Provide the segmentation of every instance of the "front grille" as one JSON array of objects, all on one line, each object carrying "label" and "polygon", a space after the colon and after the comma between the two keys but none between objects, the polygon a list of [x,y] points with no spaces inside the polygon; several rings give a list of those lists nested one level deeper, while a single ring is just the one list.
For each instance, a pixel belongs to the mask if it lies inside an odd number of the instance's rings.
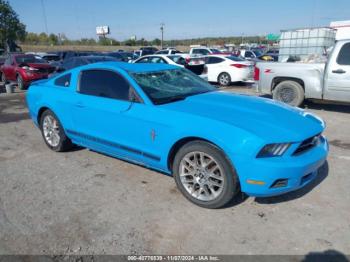
[{"label": "front grille", "polygon": [[320,138],[320,134],[318,134],[314,136],[307,139],[303,141],[295,151],[293,154],[295,157],[295,155],[299,155],[306,152],[314,147],[318,144]]}]

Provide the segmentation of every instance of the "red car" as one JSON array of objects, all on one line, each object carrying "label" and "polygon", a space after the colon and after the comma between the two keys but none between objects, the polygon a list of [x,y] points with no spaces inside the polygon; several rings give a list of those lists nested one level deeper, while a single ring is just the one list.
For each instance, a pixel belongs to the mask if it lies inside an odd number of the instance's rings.
[{"label": "red car", "polygon": [[37,57],[33,55],[20,54],[16,54],[8,54],[8,55],[4,63],[0,68],[1,78],[3,83],[11,82],[15,82],[21,90],[27,88],[32,81],[47,78],[49,74],[53,72],[56,69],[44,60]]}]

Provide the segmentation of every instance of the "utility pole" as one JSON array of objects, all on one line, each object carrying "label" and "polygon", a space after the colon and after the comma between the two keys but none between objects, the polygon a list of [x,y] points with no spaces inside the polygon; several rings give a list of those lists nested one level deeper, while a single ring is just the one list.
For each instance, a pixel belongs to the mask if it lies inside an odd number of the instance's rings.
[{"label": "utility pole", "polygon": [[163,49],[163,42],[164,32],[164,28],[165,24],[163,23],[161,23],[161,28],[160,26],[161,34],[161,49]]},{"label": "utility pole", "polygon": [[42,11],[43,13],[45,28],[45,29],[47,36],[49,32],[48,31],[47,18],[44,4],[43,0],[41,0]]}]

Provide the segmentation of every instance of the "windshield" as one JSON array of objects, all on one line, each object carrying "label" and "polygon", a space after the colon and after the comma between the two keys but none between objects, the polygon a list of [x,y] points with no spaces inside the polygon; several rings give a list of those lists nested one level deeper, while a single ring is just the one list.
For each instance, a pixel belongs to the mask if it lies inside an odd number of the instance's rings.
[{"label": "windshield", "polygon": [[25,63],[47,63],[44,59],[38,58],[34,56],[16,56],[15,59],[18,64]]},{"label": "windshield", "polygon": [[135,80],[152,101],[155,104],[163,104],[185,99],[188,96],[214,91],[216,88],[206,82],[199,77],[189,71],[185,69],[173,69],[171,70],[157,71],[153,72],[131,73],[130,74]]}]

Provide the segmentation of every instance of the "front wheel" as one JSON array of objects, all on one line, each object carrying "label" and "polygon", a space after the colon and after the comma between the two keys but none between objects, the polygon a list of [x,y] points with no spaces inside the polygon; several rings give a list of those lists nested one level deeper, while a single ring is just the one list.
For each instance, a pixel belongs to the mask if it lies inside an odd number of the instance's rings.
[{"label": "front wheel", "polygon": [[23,79],[19,74],[17,77],[17,85],[20,90],[24,90],[25,88],[25,84]]},{"label": "front wheel", "polygon": [[202,141],[193,141],[183,146],[176,155],[173,164],[173,173],[177,186],[184,196],[193,203],[204,208],[220,208],[227,204],[234,196],[238,191],[238,179],[234,169],[231,164],[222,151],[212,144]]},{"label": "front wheel", "polygon": [[289,80],[287,81],[283,81],[276,86],[273,91],[273,99],[279,101],[283,102],[292,106],[296,106],[297,107],[301,105],[303,103],[304,99],[304,90],[302,86],[297,82],[295,81]]},{"label": "front wheel", "polygon": [[46,110],[42,115],[40,121],[40,126],[41,132],[45,142],[50,149],[57,152],[61,152],[69,150],[72,146],[73,145],[71,141],[66,135],[62,126],[60,122],[54,113],[50,110]]},{"label": "front wheel", "polygon": [[218,83],[223,86],[229,86],[231,82],[231,78],[229,74],[227,73],[221,73],[218,77]]}]

